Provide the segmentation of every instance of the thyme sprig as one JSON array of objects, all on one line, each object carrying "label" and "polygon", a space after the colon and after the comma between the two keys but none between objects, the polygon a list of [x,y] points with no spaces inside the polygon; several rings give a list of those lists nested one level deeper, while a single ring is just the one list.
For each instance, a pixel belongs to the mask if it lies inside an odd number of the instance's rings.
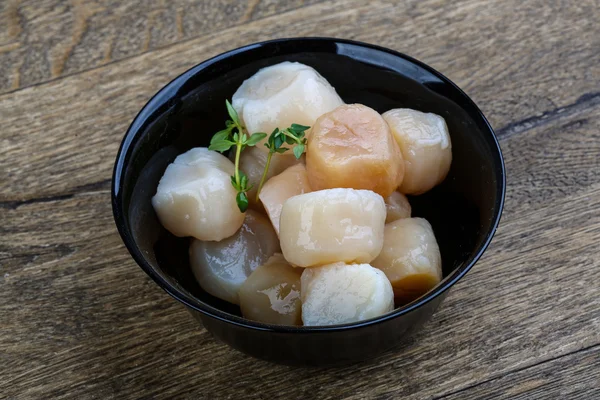
[{"label": "thyme sprig", "polygon": [[[230,119],[225,122],[226,128],[214,134],[210,143],[209,149],[223,153],[235,146],[235,163],[234,175],[230,177],[232,185],[236,191],[236,202],[241,212],[245,212],[249,205],[247,193],[253,186],[246,175],[239,168],[241,152],[248,146],[254,146],[267,137],[266,133],[260,132],[249,134],[241,122],[236,111],[227,99],[226,106]],[[291,145],[295,157],[299,160],[304,152],[307,142],[305,133],[310,127],[297,124],[293,124],[284,130],[275,128],[264,145],[269,149],[267,158],[256,196],[256,201],[260,200],[258,196],[265,182],[273,154],[282,154],[290,149],[282,145],[284,144]]]}]

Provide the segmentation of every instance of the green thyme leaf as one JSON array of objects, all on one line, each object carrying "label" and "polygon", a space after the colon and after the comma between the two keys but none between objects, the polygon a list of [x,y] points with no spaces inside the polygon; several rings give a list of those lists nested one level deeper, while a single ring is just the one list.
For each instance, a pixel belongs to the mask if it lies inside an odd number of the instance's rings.
[{"label": "green thyme leaf", "polygon": [[228,140],[218,140],[211,143],[208,149],[220,152],[223,152],[229,150],[235,143]]},{"label": "green thyme leaf", "polygon": [[309,129],[311,127],[298,124],[293,124],[292,123],[291,128],[294,132],[298,134],[303,132]]},{"label": "green thyme leaf", "polygon": [[226,100],[226,105],[228,113],[232,121],[237,124],[241,126],[241,125],[238,114],[229,101],[230,100]]},{"label": "green thyme leaf", "polygon": [[299,144],[295,146],[294,145],[293,152],[294,154],[297,159],[300,159],[303,153],[304,153],[305,145],[303,144]]},{"label": "green thyme leaf", "polygon": [[274,151],[276,149],[275,144],[275,139],[277,136],[279,132],[279,130],[280,129],[276,128],[274,130],[268,138],[267,143],[264,145],[270,150]]},{"label": "green thyme leaf", "polygon": [[246,211],[248,207],[249,204],[247,196],[245,192],[238,192],[237,196],[236,197],[236,202],[239,208],[242,213]]},{"label": "green thyme leaf", "polygon": [[248,178],[240,169],[239,173],[240,177],[240,187],[241,191],[245,191],[247,190],[248,182]]},{"label": "green thyme leaf", "polygon": [[227,140],[229,137],[231,130],[227,128],[227,129],[222,130],[214,134],[210,142],[211,144],[215,142],[220,141]]},{"label": "green thyme leaf", "polygon": [[276,150],[280,148],[284,143],[284,139],[286,137],[283,135],[279,135],[274,138],[274,150]]},{"label": "green thyme leaf", "polygon": [[244,143],[248,146],[254,146],[259,142],[264,139],[268,135],[265,133],[255,133],[250,136],[250,138]]},{"label": "green thyme leaf", "polygon": [[[286,144],[292,145],[296,143],[295,135],[294,137],[291,137],[287,135],[284,136]],[[287,131],[288,133],[290,132],[288,131]]]}]

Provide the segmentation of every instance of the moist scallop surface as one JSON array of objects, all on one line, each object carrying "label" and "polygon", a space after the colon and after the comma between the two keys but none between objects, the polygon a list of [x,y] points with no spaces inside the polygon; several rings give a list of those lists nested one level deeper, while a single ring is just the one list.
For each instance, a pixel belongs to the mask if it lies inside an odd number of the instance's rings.
[{"label": "moist scallop surface", "polygon": [[218,241],[233,235],[242,225],[244,221],[244,214],[240,212],[235,200],[236,192],[231,183],[230,177],[234,172],[234,164],[223,155],[205,148],[194,148],[178,156],[167,168],[159,183],[156,194],[152,199],[152,204],[162,225],[174,235],[180,237],[190,236],[202,240]]},{"label": "moist scallop surface", "polygon": [[330,112],[320,116],[313,126],[308,140],[306,164],[310,184],[313,190],[336,188],[349,188],[371,190],[385,197],[391,195],[402,182],[404,174],[404,165],[401,152],[387,124],[379,113],[369,107],[359,104],[350,104],[341,106]]},{"label": "moist scallop surface", "polygon": [[323,326],[350,323],[377,317],[393,310],[394,302],[392,287],[383,272],[367,264],[353,264],[336,263],[316,268],[308,268],[303,271],[301,279],[302,319],[305,326]]},{"label": "moist scallop surface", "polygon": [[403,218],[411,218],[412,209],[408,199],[405,195],[397,191],[396,191],[385,199],[386,207],[386,224],[397,220]]},{"label": "moist scallop surface", "polygon": [[314,267],[340,261],[351,263],[368,263],[380,253],[383,243],[384,224],[386,216],[384,199],[373,191],[337,188],[306,193],[289,198],[283,205],[280,220],[280,240],[283,256],[293,265],[303,267]]},{"label": "moist scallop surface", "polygon": [[400,147],[404,159],[405,169],[405,176],[399,188],[400,193],[418,195],[426,192],[443,181],[449,172],[452,159],[452,147],[449,132],[445,121],[441,116],[431,113],[425,113],[410,109],[393,109],[383,114],[383,117],[390,127],[391,131]]},{"label": "moist scallop surface", "polygon": [[266,262],[272,255],[280,250],[279,241],[269,220],[264,216],[252,210],[248,210],[243,225],[234,235],[218,242],[193,240],[189,250],[190,263],[194,276],[202,288],[211,295],[234,304],[239,304],[238,290],[255,269]]},{"label": "moist scallop surface", "polygon": [[424,218],[408,218],[397,220],[385,226],[384,243],[381,253],[372,263],[373,266],[383,271],[391,283],[396,297],[400,304],[409,302],[421,296],[438,284],[442,278],[441,259],[440,251],[431,225]]},{"label": "moist scallop surface", "polygon": [[281,211],[283,207],[283,203],[288,199],[294,196],[306,193],[311,192],[305,167],[302,163],[288,168],[280,174],[270,179],[264,186],[259,194],[260,200],[266,211],[271,221],[276,232],[279,236],[279,231]]},{"label": "moist scallop surface", "polygon": [[[263,68],[243,83],[232,96],[232,105],[237,112],[249,133],[262,132],[269,134],[276,128],[284,129],[294,124],[312,126],[318,117],[344,103],[335,90],[324,77],[311,67],[297,62],[283,62],[278,64]],[[263,139],[256,147],[267,153],[267,148],[263,145],[267,139]]]},{"label": "moist scallop surface", "polygon": [[281,254],[275,254],[264,264],[255,269],[239,289],[240,306],[243,317],[268,324],[289,325],[302,325],[300,293],[300,279],[303,269],[292,267]]}]

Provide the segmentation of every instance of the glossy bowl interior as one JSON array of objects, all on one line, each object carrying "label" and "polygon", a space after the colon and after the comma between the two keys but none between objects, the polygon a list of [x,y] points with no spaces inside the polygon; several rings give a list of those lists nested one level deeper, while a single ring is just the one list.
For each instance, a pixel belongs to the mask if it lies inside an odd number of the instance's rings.
[{"label": "glossy bowl interior", "polygon": [[[473,266],[490,242],[499,221],[504,200],[505,178],[501,151],[491,128],[483,115],[469,98],[449,80],[431,68],[407,56],[376,46],[338,39],[302,38],[265,42],[230,51],[198,65],[176,78],[151,99],[131,124],[119,150],[113,176],[112,197],[115,220],[123,240],[136,262],[167,292],[185,305],[218,338],[246,353],[273,361],[296,364],[326,364],[353,361],[372,356],[399,343],[432,314],[447,290]],[[453,148],[453,162],[449,175],[442,184],[426,194],[410,198],[414,216],[425,217],[432,225],[442,253],[444,280],[433,290],[419,299],[384,316],[355,324],[326,327],[288,327],[265,325],[242,318],[238,307],[214,298],[201,289],[192,275],[188,260],[189,239],[175,237],[162,228],[152,208],[150,200],[167,165],[178,155],[194,147],[207,146],[213,133],[221,129],[226,119],[225,100],[230,98],[241,83],[261,68],[283,61],[297,61],[314,67],[333,85],[346,103],[362,103],[382,113],[392,108],[405,107],[439,114],[445,118],[450,131]]]}]

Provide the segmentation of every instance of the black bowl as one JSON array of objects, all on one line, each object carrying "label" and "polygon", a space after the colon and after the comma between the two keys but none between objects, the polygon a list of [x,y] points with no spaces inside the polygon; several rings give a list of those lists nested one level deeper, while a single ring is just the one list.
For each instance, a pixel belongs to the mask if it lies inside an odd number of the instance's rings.
[{"label": "black bowl", "polygon": [[[201,63],[173,80],[149,101],[131,124],[118,152],[113,176],[112,202],[115,221],[124,242],[136,262],[164,290],[187,307],[215,337],[237,349],[253,356],[281,363],[320,365],[355,361],[371,357],[400,343],[432,315],[452,286],[474,265],[489,244],[499,222],[505,193],[505,174],[501,151],[491,127],[475,104],[454,84],[435,70],[412,58],[384,48],[346,40],[322,38],[299,38],[278,40],[250,45],[223,54]],[[444,279],[437,287],[422,297],[381,317],[353,324],[325,327],[274,326],[243,319],[238,308],[213,297],[202,290],[192,276],[187,257],[189,239],[174,238],[159,223],[150,202],[165,168],[178,155],[193,147],[207,146],[213,133],[221,129],[226,118],[225,100],[230,98],[241,83],[260,69],[286,60],[299,62],[312,66],[328,80],[346,103],[362,103],[382,113],[392,108],[405,107],[438,114],[446,118],[453,146],[453,162],[449,175],[442,184],[426,194],[410,198],[414,215],[426,218],[433,226],[442,254]]]}]

